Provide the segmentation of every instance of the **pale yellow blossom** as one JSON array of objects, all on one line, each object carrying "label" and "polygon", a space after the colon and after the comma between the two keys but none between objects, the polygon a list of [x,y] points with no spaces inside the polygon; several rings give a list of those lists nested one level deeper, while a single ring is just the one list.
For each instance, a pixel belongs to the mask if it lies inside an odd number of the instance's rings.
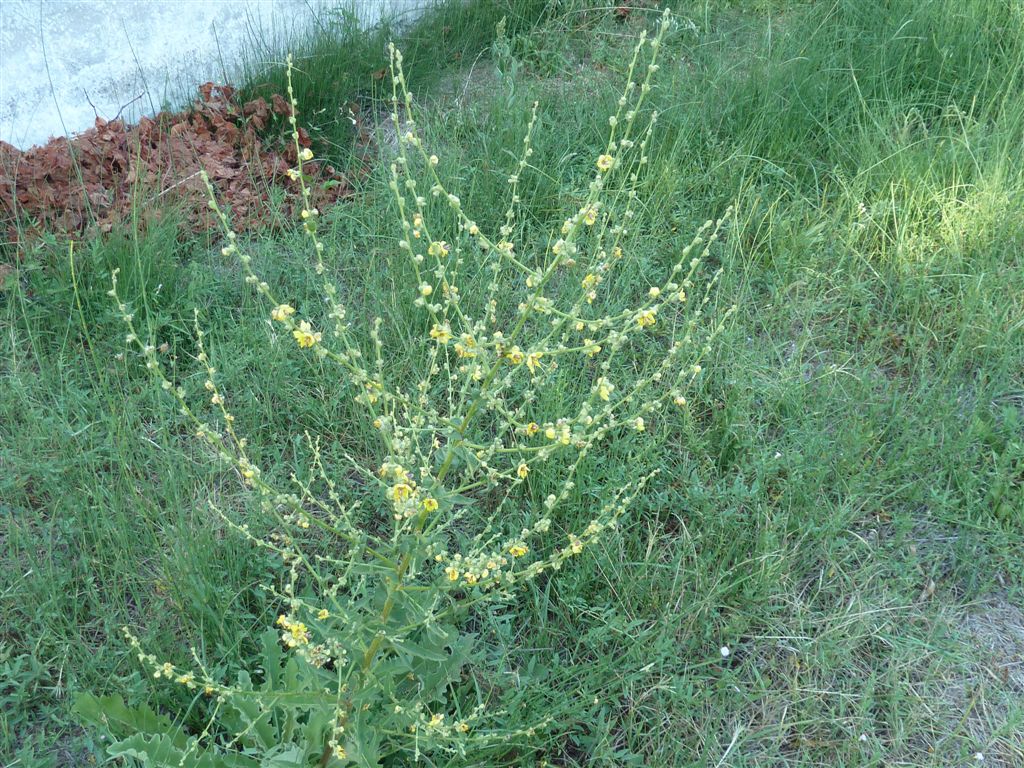
[{"label": "pale yellow blossom", "polygon": [[442,323],[440,324],[435,324],[430,332],[430,337],[432,338],[442,345],[446,345],[452,338],[452,332],[450,326],[446,323]]},{"label": "pale yellow blossom", "polygon": [[656,322],[656,311],[650,309],[641,311],[637,317],[637,322],[641,327],[646,328],[653,326]]},{"label": "pale yellow blossom", "polygon": [[298,327],[292,333],[300,348],[309,348],[320,342],[322,338],[322,334],[313,330],[312,326],[306,321],[301,321]]},{"label": "pale yellow blossom", "polygon": [[295,314],[295,309],[291,305],[285,304],[280,304],[272,309],[271,314],[271,319],[278,322],[285,322],[287,318]]},{"label": "pale yellow blossom", "polygon": [[412,486],[405,482],[399,483],[392,487],[391,492],[392,498],[397,504],[408,500],[411,496],[413,492]]}]

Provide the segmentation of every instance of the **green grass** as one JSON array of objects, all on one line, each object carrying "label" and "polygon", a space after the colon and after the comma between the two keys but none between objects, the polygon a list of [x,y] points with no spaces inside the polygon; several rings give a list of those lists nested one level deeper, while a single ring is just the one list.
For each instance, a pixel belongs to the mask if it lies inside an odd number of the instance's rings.
[{"label": "green grass", "polygon": [[[393,42],[400,47],[410,66],[410,88],[430,88],[452,71],[475,61],[489,50],[496,26],[503,18],[509,34],[527,34],[555,11],[556,5],[542,0],[481,0],[467,4],[448,0],[429,0],[404,7],[405,12],[385,17],[369,30],[359,25],[357,9],[341,4],[336,11],[322,14],[305,35],[288,43],[294,58],[293,85],[300,112],[314,137],[318,151],[344,159],[358,133],[353,128],[352,118],[371,124],[376,116],[362,113],[367,106],[365,97],[390,90],[390,79],[383,76],[388,65],[387,44]],[[244,99],[287,93],[287,70],[280,50],[255,50],[234,68],[242,84],[239,97]]]},{"label": "green grass", "polygon": [[[655,97],[663,112],[648,219],[615,288],[625,298],[663,271],[698,224],[734,205],[736,213],[712,259],[725,270],[717,302],[740,305],[685,416],[653,431],[650,461],[662,469],[658,484],[628,518],[619,538],[474,623],[494,662],[479,674],[518,723],[557,718],[522,765],[796,766],[971,765],[1020,765],[1024,758],[1024,578],[1024,11],[1009,0],[895,0],[870,4],[838,0],[814,4],[675,4],[684,21],[671,37]],[[103,750],[69,715],[70,693],[119,691],[167,710],[187,707],[179,692],[146,682],[117,632],[127,622],[159,656],[183,662],[190,644],[225,671],[242,663],[277,610],[259,587],[278,574],[206,510],[207,498],[249,515],[246,498],[188,431],[129,352],[106,292],[114,267],[148,323],[179,379],[202,386],[191,335],[192,307],[199,309],[240,424],[265,464],[285,475],[300,459],[303,428],[357,456],[374,454],[343,386],[268,332],[264,311],[215,242],[186,234],[170,218],[141,237],[128,233],[77,246],[73,277],[65,243],[43,243],[25,257],[0,299],[0,614],[0,762],[11,765],[78,765]],[[534,98],[541,101],[541,120],[524,198],[533,236],[543,237],[591,167],[631,40],[650,18],[638,9],[622,24],[606,10],[553,5],[512,25],[502,55],[471,58],[416,87],[424,124],[449,180],[482,225],[503,215],[505,183]],[[382,171],[373,173],[353,200],[326,214],[330,259],[353,317],[386,316],[395,376],[402,377],[407,335],[420,321],[396,298],[407,282]],[[417,68],[439,70],[451,51],[479,51],[506,10],[483,3],[423,29]],[[308,115],[360,94],[369,115],[380,48],[367,47],[341,69],[310,67],[302,87]],[[317,299],[298,235],[254,244],[256,260],[280,293],[301,308]],[[589,487],[623,475],[614,455],[588,469]],[[586,487],[560,520],[568,529],[590,517]],[[444,27],[473,30],[454,47],[441,44]],[[341,134],[322,143],[344,151]]]}]

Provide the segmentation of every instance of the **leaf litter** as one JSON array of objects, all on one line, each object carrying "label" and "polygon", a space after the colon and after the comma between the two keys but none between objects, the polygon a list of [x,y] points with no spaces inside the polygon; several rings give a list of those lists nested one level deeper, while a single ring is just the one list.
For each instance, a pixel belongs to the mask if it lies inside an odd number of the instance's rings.
[{"label": "leaf litter", "polygon": [[[230,208],[234,227],[241,231],[267,228],[272,222],[271,190],[283,191],[283,213],[289,217],[301,203],[299,185],[286,174],[298,161],[288,118],[292,108],[280,94],[239,103],[234,87],[208,82],[198,87],[198,96],[189,108],[178,112],[163,112],[130,125],[119,119],[96,118],[94,127],[71,138],[59,137],[24,151],[0,140],[0,210],[9,243],[20,244],[50,233],[63,237],[107,232],[141,212],[143,225],[157,203],[177,202],[183,210],[185,223],[194,231],[206,231],[213,225],[201,172],[205,170],[223,202]],[[351,180],[333,166],[317,159],[302,166],[311,178],[312,204],[323,210],[352,193]],[[299,147],[311,147],[311,136],[299,127]]]}]

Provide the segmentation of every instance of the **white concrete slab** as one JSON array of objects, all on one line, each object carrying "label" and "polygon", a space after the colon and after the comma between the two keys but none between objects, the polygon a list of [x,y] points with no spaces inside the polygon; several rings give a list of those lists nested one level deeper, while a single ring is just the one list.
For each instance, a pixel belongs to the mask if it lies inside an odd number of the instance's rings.
[{"label": "white concrete slab", "polygon": [[76,133],[92,126],[96,114],[109,120],[119,113],[132,119],[189,101],[197,85],[210,80],[224,82],[241,61],[279,56],[288,43],[319,20],[324,23],[338,7],[353,9],[365,25],[376,22],[383,13],[408,13],[423,3],[419,0],[359,0],[355,4],[326,0],[0,0],[0,138],[22,149],[46,141],[49,137]]}]

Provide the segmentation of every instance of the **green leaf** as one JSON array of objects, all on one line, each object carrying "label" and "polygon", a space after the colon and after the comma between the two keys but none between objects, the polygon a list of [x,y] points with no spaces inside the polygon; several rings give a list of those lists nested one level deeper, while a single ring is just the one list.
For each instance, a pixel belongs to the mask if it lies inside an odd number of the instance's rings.
[{"label": "green leaf", "polygon": [[97,697],[89,693],[82,693],[76,696],[72,710],[83,723],[105,730],[116,740],[136,734],[158,734],[169,738],[171,742],[182,749],[188,744],[184,733],[165,716],[157,714],[146,705],[135,708],[128,707],[120,696]]},{"label": "green leaf", "polygon": [[288,746],[277,750],[272,754],[265,756],[261,762],[261,768],[305,768],[306,764],[304,752],[298,746]]},{"label": "green leaf", "polygon": [[425,659],[438,662],[448,662],[451,658],[450,654],[444,651],[442,645],[438,644],[420,644],[407,640],[392,640],[391,643],[396,650],[412,659]]},{"label": "green leaf", "polygon": [[334,712],[322,710],[311,712],[308,721],[303,728],[304,742],[307,746],[307,752],[319,753],[334,722]]},{"label": "green leaf", "polygon": [[225,755],[203,750],[191,750],[186,746],[179,746],[166,736],[149,736],[142,734],[136,734],[130,738],[118,742],[109,746],[107,752],[114,757],[129,757],[140,761],[147,768],[260,768],[260,763],[252,758],[239,754]]},{"label": "green leaf", "polygon": [[381,738],[377,729],[367,723],[365,719],[357,716],[349,730],[349,736],[345,745],[349,758],[365,768],[378,768],[380,761],[380,744]]},{"label": "green leaf", "polygon": [[261,636],[262,644],[264,668],[266,679],[265,689],[271,690],[280,687],[281,673],[283,666],[282,662],[284,654],[280,646],[278,632],[269,627]]},{"label": "green leaf", "polygon": [[[235,695],[229,698],[229,702],[232,707],[239,715],[245,727],[244,731],[248,737],[243,740],[247,744],[267,750],[277,745],[279,741],[277,730],[271,721],[273,713],[271,709],[265,709],[261,706],[259,698]],[[243,691],[253,691],[251,680],[247,672],[241,671],[238,676],[239,688]]]}]

